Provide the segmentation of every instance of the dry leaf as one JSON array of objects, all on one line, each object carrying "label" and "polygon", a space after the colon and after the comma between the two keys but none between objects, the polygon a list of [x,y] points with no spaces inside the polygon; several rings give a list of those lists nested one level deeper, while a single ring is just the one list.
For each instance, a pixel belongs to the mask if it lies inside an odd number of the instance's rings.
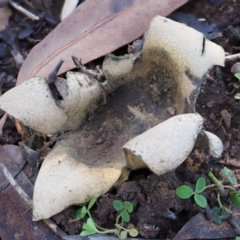
[{"label": "dry leaf", "polygon": [[164,0],[160,1],[152,0],[147,1],[137,0],[132,1],[124,0],[97,0],[95,1],[86,1],[79,6],[74,12],[56,27],[44,40],[34,47],[23,64],[18,76],[18,85],[30,77],[37,76],[47,77],[61,59],[65,60],[59,74],[67,71],[75,67],[71,59],[71,55],[76,55],[85,63],[111,52],[120,47],[136,39],[144,33],[153,17],[157,15],[161,15],[166,16],[188,1],[186,0]]},{"label": "dry leaf", "polygon": [[[202,239],[225,239],[232,238],[236,236],[236,232],[235,230],[228,221],[224,221],[220,224],[216,224],[212,221],[210,221],[205,217],[203,213],[200,213],[190,219],[182,228],[178,233],[173,239],[174,240]],[[237,210],[236,209],[234,213],[232,216],[234,220],[234,221],[239,222],[239,214]]]}]

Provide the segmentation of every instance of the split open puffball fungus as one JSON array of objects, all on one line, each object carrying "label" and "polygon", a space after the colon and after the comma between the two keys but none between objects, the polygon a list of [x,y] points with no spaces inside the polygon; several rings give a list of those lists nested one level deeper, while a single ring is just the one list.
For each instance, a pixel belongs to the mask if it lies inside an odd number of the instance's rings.
[{"label": "split open puffball fungus", "polygon": [[[186,159],[194,147],[198,137],[202,132],[203,119],[199,114],[187,112],[193,112],[202,81],[205,75],[212,66],[217,65],[224,66],[224,49],[209,41],[200,33],[191,28],[163,17],[157,16],[152,21],[144,36],[144,42],[141,54],[118,57],[109,56],[104,63],[103,69],[107,81],[103,85],[105,92],[109,93],[129,80],[140,94],[138,99],[131,100],[120,98],[127,105],[126,112],[119,114],[119,109],[112,104],[106,105],[106,110],[112,118],[121,123],[117,139],[108,149],[103,159],[98,160],[97,148],[87,151],[87,145],[84,127],[88,124],[85,122],[79,132],[74,133],[68,138],[57,143],[52,151],[45,159],[40,170],[34,189],[33,206],[33,219],[38,220],[48,218],[74,204],[85,204],[91,197],[100,195],[108,191],[121,175],[122,170],[126,165],[132,169],[148,167],[155,173],[159,175],[175,169]],[[0,108],[17,119],[24,124],[40,132],[51,133],[77,128],[89,113],[96,109],[103,96],[102,86],[87,74],[68,72],[66,79],[58,79],[55,84],[63,100],[55,100],[45,79],[41,77],[30,78],[20,85],[9,91],[0,97]],[[216,157],[220,156],[223,150],[221,140],[206,131],[203,135],[203,139],[207,140],[210,154]],[[168,106],[175,106],[177,114],[188,113],[176,116],[166,120],[169,116],[166,110]],[[126,142],[136,130],[136,125],[142,125],[148,130],[140,135],[136,133],[130,141]],[[93,126],[87,135],[99,133],[99,129]],[[105,129],[110,126],[106,123],[109,119],[100,118]],[[141,109],[135,102],[141,103]],[[146,105],[146,100],[151,104]]]}]

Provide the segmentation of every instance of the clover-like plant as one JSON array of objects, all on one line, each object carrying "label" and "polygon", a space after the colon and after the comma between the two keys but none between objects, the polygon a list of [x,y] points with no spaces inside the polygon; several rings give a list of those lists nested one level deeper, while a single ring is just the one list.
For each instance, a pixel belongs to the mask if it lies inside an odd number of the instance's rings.
[{"label": "clover-like plant", "polygon": [[[202,194],[206,189],[211,188],[216,188],[217,190],[217,201],[219,206],[217,207],[212,208],[211,210],[213,214],[215,223],[219,224],[223,221],[222,220],[226,219],[230,217],[232,212],[231,208],[228,208],[224,207],[221,201],[220,197],[220,193],[224,191],[225,189],[229,189],[229,196],[232,202],[232,206],[235,207],[240,207],[240,191],[234,186],[237,184],[237,180],[234,176],[233,172],[229,169],[225,167],[224,167],[221,171],[223,178],[222,180],[218,180],[211,171],[208,175],[214,184],[208,185],[206,185],[206,180],[202,177],[201,177],[197,180],[195,189],[193,189],[187,185],[183,185],[179,187],[176,189],[176,193],[179,197],[183,199],[187,199],[193,196],[195,201],[197,205],[203,208],[207,207],[207,200]],[[223,184],[224,180],[226,180],[232,185],[225,185]]]},{"label": "clover-like plant", "polygon": [[[240,93],[238,93],[235,95],[235,99],[240,100]],[[240,73],[236,73],[235,76],[240,82]]]},{"label": "clover-like plant", "polygon": [[179,197],[183,199],[187,199],[193,196],[195,201],[200,207],[204,208],[207,206],[207,202],[206,198],[202,195],[199,193],[202,193],[206,188],[206,182],[204,178],[202,177],[201,177],[197,180],[195,190],[192,189],[192,188],[187,185],[183,185],[181,186],[176,189],[176,193]]},{"label": "clover-like plant", "polygon": [[83,230],[80,234],[80,236],[86,236],[97,233],[100,234],[110,234],[110,233],[114,234],[118,236],[120,240],[126,239],[128,234],[132,237],[136,237],[138,234],[138,232],[134,225],[130,224],[125,229],[124,223],[128,223],[130,220],[130,214],[133,210],[133,204],[127,201],[122,202],[118,200],[114,200],[113,202],[113,206],[115,210],[119,211],[119,215],[118,213],[115,223],[115,228],[113,229],[106,229],[99,226],[95,223],[91,215],[90,210],[96,202],[97,198],[95,197],[91,199],[92,200],[88,203],[87,208],[85,205],[76,212],[76,217],[82,220],[85,216],[89,216],[88,217],[87,221],[83,224],[82,229]]}]

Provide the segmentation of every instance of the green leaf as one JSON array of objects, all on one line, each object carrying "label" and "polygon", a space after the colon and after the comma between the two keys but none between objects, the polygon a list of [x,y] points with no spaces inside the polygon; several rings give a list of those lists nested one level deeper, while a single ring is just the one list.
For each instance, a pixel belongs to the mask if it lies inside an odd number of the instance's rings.
[{"label": "green leaf", "polygon": [[238,93],[233,97],[237,100],[240,100],[240,93]]},{"label": "green leaf", "polygon": [[86,230],[90,232],[96,232],[97,234],[98,231],[95,225],[95,223],[92,218],[88,218],[86,223],[83,224],[82,229]]},{"label": "green leaf", "polygon": [[206,182],[204,178],[202,177],[201,177],[197,180],[196,187],[196,191],[199,193],[203,191],[206,186]]},{"label": "green leaf", "polygon": [[229,194],[232,200],[234,206],[236,207],[240,207],[240,197],[237,192],[232,191],[231,190]]},{"label": "green leaf", "polygon": [[128,232],[131,237],[136,237],[138,234],[138,230],[134,228],[130,229],[129,228]]},{"label": "green leaf", "polygon": [[133,204],[127,201],[125,201],[124,203],[124,207],[130,214],[133,210]]},{"label": "green leaf", "polygon": [[118,200],[114,200],[113,203],[113,207],[118,211],[125,209],[124,208],[124,206],[122,202]]},{"label": "green leaf", "polygon": [[97,200],[97,197],[93,197],[90,201],[88,205],[88,209],[89,211],[96,202]]},{"label": "green leaf", "polygon": [[222,218],[218,217],[220,216],[215,216],[214,218],[214,222],[217,224],[221,224],[222,222]]},{"label": "green leaf", "polygon": [[83,218],[84,218],[87,212],[86,206],[83,207],[78,210],[77,210],[76,214],[76,218],[82,219]]},{"label": "green leaf", "polygon": [[[216,220],[214,220],[215,222],[219,224],[221,223],[223,219],[225,219],[229,218],[231,214],[229,212],[222,208],[215,207],[212,209],[211,210],[216,218]],[[220,218],[221,220],[221,221],[219,220]]]},{"label": "green leaf", "polygon": [[229,168],[225,167],[220,171],[223,173],[223,174],[227,176],[232,175],[232,172]]},{"label": "green leaf", "polygon": [[228,179],[230,182],[231,183],[234,185],[237,184],[237,180],[233,175],[232,177],[230,176],[229,175]]},{"label": "green leaf", "polygon": [[121,213],[122,220],[125,222],[129,222],[130,221],[130,217],[129,213],[125,210],[124,209]]},{"label": "green leaf", "polygon": [[218,216],[220,213],[221,209],[217,207],[215,207],[211,209],[212,213],[216,216]]},{"label": "green leaf", "polygon": [[240,237],[236,237],[236,240],[240,240]]},{"label": "green leaf", "polygon": [[231,215],[231,213],[230,213],[224,209],[222,209],[220,217],[223,219],[228,219]]},{"label": "green leaf", "polygon": [[[92,227],[90,226],[86,223],[84,223],[82,227],[83,230],[92,231],[93,231]],[[95,232],[95,231],[94,230],[94,232]]]},{"label": "green leaf", "polygon": [[195,202],[202,208],[205,208],[207,205],[207,201],[205,197],[201,195],[197,194],[195,194],[194,197]]},{"label": "green leaf", "polygon": [[97,232],[93,232],[86,230],[85,230],[81,232],[80,235],[81,236],[86,236],[91,235],[96,233]]},{"label": "green leaf", "polygon": [[123,240],[127,238],[127,231],[123,230],[123,232],[122,230],[119,236],[120,240]]},{"label": "green leaf", "polygon": [[176,189],[176,193],[178,196],[179,197],[183,199],[187,199],[191,197],[194,193],[192,189],[191,187],[190,189],[190,187],[186,185],[183,185],[181,186]]},{"label": "green leaf", "polygon": [[224,167],[221,171],[228,179],[230,183],[235,184],[237,184],[237,180],[234,176],[233,172],[229,169],[226,167]]},{"label": "green leaf", "polygon": [[239,80],[240,80],[240,73],[235,73],[235,77]]}]

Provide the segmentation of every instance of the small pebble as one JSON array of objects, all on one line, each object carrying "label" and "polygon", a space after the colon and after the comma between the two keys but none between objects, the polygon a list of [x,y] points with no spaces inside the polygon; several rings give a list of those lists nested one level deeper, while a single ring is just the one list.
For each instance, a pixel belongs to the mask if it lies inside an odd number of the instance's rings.
[{"label": "small pebble", "polygon": [[226,141],[224,144],[224,150],[226,153],[229,149],[230,145],[230,141]]},{"label": "small pebble", "polygon": [[222,110],[221,113],[221,115],[223,119],[225,125],[227,129],[229,129],[231,125],[231,114],[226,110]]},{"label": "small pebble", "polygon": [[101,137],[99,137],[95,142],[95,144],[102,144],[104,141],[105,140]]},{"label": "small pebble", "polygon": [[172,116],[175,115],[176,111],[176,108],[172,107],[168,107],[167,109],[168,113]]},{"label": "small pebble", "polygon": [[221,0],[209,0],[209,3],[214,6],[217,7],[219,7],[221,4]]},{"label": "small pebble", "polygon": [[240,132],[238,132],[237,135],[237,140],[240,140]]},{"label": "small pebble", "polygon": [[240,62],[238,62],[234,64],[231,68],[231,72],[235,74],[235,73],[239,73],[240,71]]},{"label": "small pebble", "polygon": [[6,44],[2,43],[0,43],[0,59],[6,58],[7,57],[9,52]]},{"label": "small pebble", "polygon": [[216,119],[216,117],[214,113],[212,113],[209,115],[209,119],[213,120],[214,122]]}]

